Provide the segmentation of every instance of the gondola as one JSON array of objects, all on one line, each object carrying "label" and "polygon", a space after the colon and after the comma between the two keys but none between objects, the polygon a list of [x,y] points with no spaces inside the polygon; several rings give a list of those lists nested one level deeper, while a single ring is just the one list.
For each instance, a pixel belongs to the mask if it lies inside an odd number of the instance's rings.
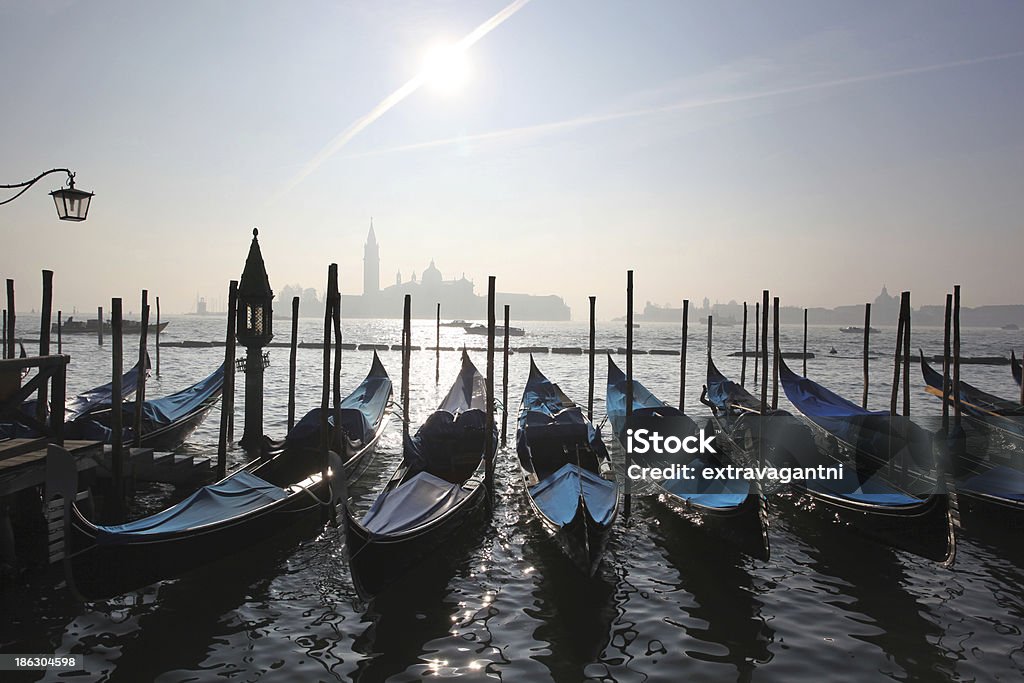
[{"label": "gondola", "polygon": [[[961,381],[960,386],[961,411],[964,417],[978,428],[982,438],[978,439],[965,437],[959,447],[950,448],[953,471],[956,476],[961,515],[965,526],[970,532],[984,532],[996,529],[1024,529],[1024,471],[1020,453],[1021,439],[1024,435],[1024,408],[1019,404],[996,397]],[[921,353],[921,367],[929,393],[941,399],[943,395],[943,376],[932,368]],[[986,438],[992,434],[1010,438],[1007,443],[1001,444]],[[946,400],[953,404],[952,386]],[[1015,463],[1013,450],[1017,451]],[[1004,447],[1012,444],[1014,449]]]},{"label": "gondola", "polygon": [[[221,396],[224,379],[224,364],[199,382],[178,392],[156,399],[148,399],[143,402],[143,413],[141,446],[161,451],[174,450],[185,443],[190,435],[200,426]],[[68,425],[67,433],[73,438],[99,440],[112,443],[111,422],[111,401],[95,404]],[[130,442],[134,437],[135,401],[120,403],[124,428],[123,442]]]},{"label": "gondola", "polygon": [[[843,453],[838,447],[838,438],[813,421],[818,433],[813,433],[808,425],[784,410],[769,411],[762,417],[760,401],[723,375],[709,357],[704,401],[711,407],[716,427],[734,449],[746,454],[747,461],[755,459],[768,465],[808,467],[843,465],[841,479],[822,479],[794,480],[789,487],[822,513],[861,534],[890,545],[945,564],[952,563],[955,556],[953,517],[941,474],[932,494],[922,497],[911,495],[884,479],[883,473],[871,460],[860,460],[857,453]],[[790,372],[780,364],[780,379],[790,384],[787,394],[794,389],[794,378],[805,382],[799,386],[811,396],[806,401],[795,395],[789,399],[801,410],[836,418],[853,414],[855,406],[823,388]]]},{"label": "gondola", "polygon": [[[71,423],[89,411],[104,405],[109,406],[113,392],[112,382],[87,390],[65,401],[65,421]],[[35,438],[44,433],[20,421],[10,422],[5,420],[0,426],[0,438]],[[137,363],[130,370],[122,375],[121,388],[121,401],[129,398],[136,390],[139,368]],[[26,422],[35,421],[37,400],[33,398],[22,402],[21,411],[27,418]],[[147,354],[146,361],[147,373],[150,366]]]},{"label": "gondola", "polygon": [[364,596],[376,595],[422,559],[446,547],[471,525],[484,519],[488,504],[488,471],[497,448],[497,430],[492,424],[488,450],[485,380],[463,350],[461,371],[445,398],[412,437],[405,436],[402,461],[361,520],[345,504],[346,545],[353,577],[358,590]]},{"label": "gondola", "polygon": [[227,555],[236,553],[286,532],[298,534],[314,531],[329,519],[347,494],[343,478],[338,476],[343,464],[374,449],[386,425],[385,412],[381,407],[391,394],[391,381],[379,375],[379,363],[375,362],[374,369],[350,396],[347,405],[361,412],[369,430],[352,446],[358,450],[340,455],[331,450],[326,480],[322,474],[325,462],[319,450],[299,444],[251,461],[217,483],[205,486],[175,505],[153,515],[115,526],[96,526],[83,515],[75,503],[77,480],[74,460],[65,450],[52,446],[47,465],[47,500],[51,506],[58,495],[63,502],[65,549],[61,549],[70,582],[81,595],[98,596],[112,595],[173,577]]},{"label": "gondola", "polygon": [[530,372],[521,404],[517,432],[517,450],[524,487],[531,506],[547,533],[556,539],[564,552],[578,569],[588,576],[593,576],[599,565],[618,511],[618,489],[610,457],[598,431],[577,406],[553,383],[540,372],[531,356]]},{"label": "gondola", "polygon": [[[1006,400],[978,389],[968,383],[960,381],[960,401],[963,414],[976,423],[980,423],[1005,435],[1024,440],[1024,405],[1014,401]],[[927,392],[941,400],[943,396],[943,375],[929,366],[922,351],[920,357],[922,373],[927,386]],[[946,399],[952,407],[954,400],[952,385]]]},{"label": "gondola", "polygon": [[[671,456],[632,455],[635,464],[662,468],[675,464],[694,467],[695,479],[650,479],[657,502],[685,516],[695,516],[696,525],[735,544],[754,557],[767,559],[769,555],[765,502],[757,482],[737,479],[708,480],[701,477],[705,467],[719,466],[729,459],[723,453],[680,457]],[[632,416],[628,426],[626,418],[626,376],[608,356],[606,411],[616,437],[625,449],[627,442],[627,427],[683,438],[697,435],[700,431],[695,421],[680,410],[665,403],[634,379]]]},{"label": "gondola", "polygon": [[[331,450],[342,455],[346,482],[353,483],[360,479],[371,463],[375,450],[364,448],[364,444],[377,439],[383,424],[382,419],[391,401],[393,385],[375,350],[370,370],[366,378],[357,390],[341,401],[340,409],[337,413],[340,419],[340,429],[336,427],[336,411],[331,410],[328,416],[328,443]],[[321,408],[314,408],[295,424],[282,441],[266,444],[270,453],[275,454],[288,449],[300,449],[315,450],[320,448]]]}]

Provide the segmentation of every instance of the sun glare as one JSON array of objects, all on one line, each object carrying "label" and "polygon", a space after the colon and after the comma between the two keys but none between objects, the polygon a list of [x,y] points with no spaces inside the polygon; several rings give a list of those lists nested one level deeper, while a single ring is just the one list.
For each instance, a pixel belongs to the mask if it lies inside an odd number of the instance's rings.
[{"label": "sun glare", "polygon": [[421,72],[425,84],[432,89],[448,94],[453,93],[461,89],[469,79],[471,70],[465,49],[452,44],[438,44],[428,50],[424,59]]}]

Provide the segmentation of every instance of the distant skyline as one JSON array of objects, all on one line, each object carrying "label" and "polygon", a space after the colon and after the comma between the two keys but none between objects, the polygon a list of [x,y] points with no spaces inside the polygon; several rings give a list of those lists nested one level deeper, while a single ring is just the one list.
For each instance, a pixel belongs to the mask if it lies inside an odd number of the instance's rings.
[{"label": "distant skyline", "polygon": [[480,288],[495,274],[499,290],[563,296],[577,320],[586,316],[588,294],[597,295],[600,320],[625,313],[625,270],[636,270],[635,302],[754,301],[766,286],[787,305],[829,307],[873,300],[881,287],[913,290],[914,305],[939,304],[955,281],[963,286],[964,306],[1024,303],[1018,276],[1024,266],[1024,95],[1023,4],[1015,2],[699,2],[473,1],[247,3],[245,13],[226,3],[44,0],[29,3],[0,0],[0,55],[7,63],[0,183],[19,182],[57,165],[74,169],[79,187],[96,193],[88,222],[59,223],[47,193],[63,181],[54,175],[0,211],[0,278],[16,278],[20,310],[39,309],[40,269],[55,270],[55,309],[90,311],[119,295],[136,311],[139,290],[146,287],[168,313],[194,310],[196,292],[215,302],[241,272],[253,225],[258,227],[272,287],[324,288],[328,263],[338,262],[344,293],[361,293],[363,245],[371,216],[381,243],[381,284],[435,262],[446,273],[463,273]]}]

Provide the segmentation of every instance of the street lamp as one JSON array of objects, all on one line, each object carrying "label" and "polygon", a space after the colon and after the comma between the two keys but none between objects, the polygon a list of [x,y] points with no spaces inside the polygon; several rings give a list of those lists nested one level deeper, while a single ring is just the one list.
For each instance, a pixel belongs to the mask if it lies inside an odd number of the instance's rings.
[{"label": "street lamp", "polygon": [[6,200],[0,201],[0,205],[10,203],[19,197],[42,178],[50,174],[63,172],[67,174],[67,187],[55,190],[50,193],[54,200],[59,219],[78,222],[86,220],[89,207],[94,193],[83,191],[75,188],[74,183],[75,174],[66,168],[56,168],[44,172],[29,181],[10,185],[0,185],[0,189],[21,189],[18,193]]}]

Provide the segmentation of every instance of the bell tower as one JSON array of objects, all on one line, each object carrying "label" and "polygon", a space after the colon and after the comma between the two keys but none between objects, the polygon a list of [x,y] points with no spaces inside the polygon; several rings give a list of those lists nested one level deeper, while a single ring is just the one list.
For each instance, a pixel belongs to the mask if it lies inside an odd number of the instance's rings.
[{"label": "bell tower", "polygon": [[370,296],[378,294],[380,290],[379,277],[380,260],[379,253],[379,246],[376,239],[371,217],[369,232],[364,248],[364,273],[363,296]]}]

